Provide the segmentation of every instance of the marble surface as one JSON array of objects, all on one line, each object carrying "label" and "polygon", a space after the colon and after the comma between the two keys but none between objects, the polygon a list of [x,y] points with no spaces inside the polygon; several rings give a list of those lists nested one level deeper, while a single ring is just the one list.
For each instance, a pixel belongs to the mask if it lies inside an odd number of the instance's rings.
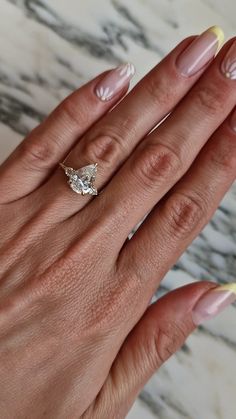
[{"label": "marble surface", "polygon": [[[27,133],[63,98],[74,89],[103,70],[127,60],[132,61],[137,69],[134,84],[180,40],[187,35],[200,32],[208,26],[219,24],[224,28],[227,38],[236,32],[236,4],[233,0],[118,0],[0,0],[0,157],[2,161]],[[233,305],[226,312],[197,330],[188,340],[182,349],[159,370],[146,385],[128,416],[129,419],[234,419],[236,415],[235,391],[236,387],[236,309]],[[192,281],[196,278],[225,282],[235,280],[236,271],[236,185],[234,184],[221,203],[213,218],[163,280],[161,293]]]}]

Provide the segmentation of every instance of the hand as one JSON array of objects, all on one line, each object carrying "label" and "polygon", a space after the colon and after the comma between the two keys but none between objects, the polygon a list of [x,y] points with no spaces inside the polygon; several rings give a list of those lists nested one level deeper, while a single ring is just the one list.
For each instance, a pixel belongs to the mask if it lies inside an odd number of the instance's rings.
[{"label": "hand", "polygon": [[[66,418],[124,418],[141,388],[158,367],[179,348],[198,324],[217,313],[235,299],[236,289],[233,285],[220,288],[209,282],[195,283],[173,291],[149,306],[150,299],[165,274],[213,215],[221,199],[235,179],[236,155],[236,116],[230,114],[236,102],[235,68],[236,56],[236,43],[231,39],[214,59],[221,35],[220,29],[213,28],[197,38],[187,38],[125,96],[133,70],[132,65],[126,65],[100,75],[67,98],[53,113],[24,140],[0,168],[0,256],[0,305],[1,417],[5,419]],[[66,165],[77,169],[91,163],[98,162],[98,171],[95,185],[101,193],[96,197],[77,195],[69,186],[64,172],[58,163],[64,160]],[[147,217],[130,241],[126,239],[130,231],[148,213]],[[157,127],[158,123],[170,113],[168,117]]]}]

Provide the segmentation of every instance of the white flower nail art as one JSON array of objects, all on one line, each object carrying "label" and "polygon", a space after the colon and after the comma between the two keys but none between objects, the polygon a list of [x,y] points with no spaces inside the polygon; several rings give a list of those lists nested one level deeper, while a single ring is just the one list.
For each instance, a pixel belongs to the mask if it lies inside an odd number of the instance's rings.
[{"label": "white flower nail art", "polygon": [[104,88],[102,85],[101,87],[96,89],[96,93],[99,98],[103,101],[109,100],[108,99],[112,96],[114,92],[108,87]]},{"label": "white flower nail art", "polygon": [[119,75],[120,74],[122,76],[126,76],[128,79],[131,75],[132,77],[135,73],[135,68],[133,64],[132,63],[128,63],[119,67],[120,71]]},{"label": "white flower nail art", "polygon": [[113,97],[117,93],[128,84],[128,82],[132,77],[135,73],[135,68],[132,63],[124,64],[109,72],[105,78],[99,83],[95,90],[97,97],[102,101],[107,101]]},{"label": "white flower nail art", "polygon": [[225,60],[224,60],[222,64],[222,71],[226,77],[232,79],[232,80],[236,80],[236,59],[232,60],[229,58]]}]

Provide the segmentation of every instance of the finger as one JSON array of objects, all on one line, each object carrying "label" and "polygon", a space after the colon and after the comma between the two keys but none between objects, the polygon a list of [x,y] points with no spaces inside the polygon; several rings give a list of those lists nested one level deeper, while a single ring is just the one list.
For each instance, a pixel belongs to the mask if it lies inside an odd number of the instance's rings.
[{"label": "finger", "polygon": [[236,58],[236,43],[231,41],[222,50],[210,67],[168,118],[154,131],[148,136],[147,140],[143,141],[109,184],[100,198],[101,208],[109,201],[111,205],[111,213],[113,217],[114,223],[119,222],[120,228],[117,232],[117,246],[121,246],[131,230],[153,207],[184,174],[189,168],[201,149],[216,129],[225,119],[233,108],[236,102],[236,83],[234,79],[229,77],[222,69],[222,63],[229,60],[229,53],[233,62],[232,54]]},{"label": "finger", "polygon": [[126,339],[113,365],[99,396],[83,418],[88,418],[91,411],[97,419],[109,417],[125,418],[139,392],[156,370],[183,345],[186,339],[198,324],[216,315],[236,299],[236,286],[217,287],[211,282],[199,282],[179,288],[169,293],[148,308],[144,315]]},{"label": "finger", "polygon": [[[86,134],[80,143],[76,145],[67,158],[65,164],[70,167],[78,168],[93,162],[98,162],[98,171],[95,185],[99,189],[103,187],[141,139],[159,122],[166,116],[196,81],[209,61],[214,57],[221,40],[221,31],[212,28],[192,43],[193,38],[186,40],[179,45],[134,88],[131,92],[112,112],[108,114]],[[92,196],[89,196],[81,200],[71,192],[63,178],[64,174],[59,168],[47,185],[47,191],[61,197],[64,202],[73,201],[73,205],[63,205],[69,216],[83,207]],[[186,57],[186,53],[193,65],[191,74],[184,75],[176,63],[182,62],[180,57]],[[187,45],[191,50],[191,54],[186,52]]]},{"label": "finger", "polygon": [[58,163],[63,160],[73,145],[85,131],[116,103],[124,94],[127,90],[129,85],[129,81],[134,72],[134,67],[130,65],[132,71],[129,75],[125,74],[114,87],[113,95],[109,97],[106,89],[106,96],[101,96],[101,84],[105,80],[113,78],[115,74],[121,70],[122,66],[104,73],[100,75],[67,97],[49,116],[46,120],[32,131],[19,145],[3,164],[0,168],[0,196],[1,201],[7,202],[15,200],[28,194],[38,187],[48,176]]},{"label": "finger", "polygon": [[[126,245],[120,255],[119,263],[124,269],[129,266],[132,260],[132,268],[140,278],[151,279],[156,274],[157,266],[160,279],[175,262],[186,248],[199,233],[211,218],[222,198],[236,177],[236,110],[214,134],[205,146],[187,173],[168,193],[149,215],[133,237]],[[150,245],[144,247],[144,243],[150,243]]]}]

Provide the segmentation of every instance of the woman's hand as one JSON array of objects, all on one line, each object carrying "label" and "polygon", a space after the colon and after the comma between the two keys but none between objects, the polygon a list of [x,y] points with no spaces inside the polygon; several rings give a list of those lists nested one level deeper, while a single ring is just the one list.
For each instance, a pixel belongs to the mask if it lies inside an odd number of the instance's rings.
[{"label": "woman's hand", "polygon": [[[170,293],[148,308],[150,299],[165,274],[213,215],[221,199],[234,180],[236,171],[236,116],[229,116],[236,102],[236,43],[230,40],[213,61],[222,36],[219,29],[213,28],[199,37],[186,39],[156,67],[124,98],[133,70],[132,65],[127,65],[101,75],[71,95],[38,127],[23,141],[0,168],[0,256],[0,374],[1,390],[0,403],[1,417],[5,419],[64,418],[124,418],[141,388],[155,370],[182,345],[187,336],[199,323],[215,314],[235,299],[235,289],[231,286],[220,288],[210,283],[196,283]],[[75,194],[67,183],[65,174],[58,164],[65,159],[65,165],[76,169],[97,161],[98,171],[95,185],[102,193],[95,197]],[[127,240],[130,231],[148,213],[147,217],[131,240]],[[168,117],[157,127],[158,123],[170,113]]]}]

